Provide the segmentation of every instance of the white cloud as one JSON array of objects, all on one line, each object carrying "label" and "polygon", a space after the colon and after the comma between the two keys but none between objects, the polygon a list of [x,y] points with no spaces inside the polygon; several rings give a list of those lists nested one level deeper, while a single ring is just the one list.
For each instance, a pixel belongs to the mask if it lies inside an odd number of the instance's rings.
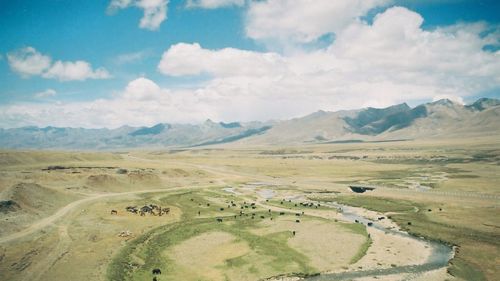
[{"label": "white cloud", "polygon": [[55,90],[51,89],[47,89],[47,90],[39,92],[34,95],[37,98],[42,98],[53,97],[57,95],[57,92]]},{"label": "white cloud", "polygon": [[217,76],[223,76],[246,75],[250,76],[275,75],[280,73],[284,64],[282,57],[275,53],[261,53],[230,48],[218,50],[210,50],[204,49],[197,43],[192,44],[180,43],[170,47],[163,55],[158,67],[159,71],[164,74],[173,76],[194,75],[205,73]]},{"label": "white cloud", "polygon": [[230,48],[216,50],[204,49],[198,44],[181,43],[172,46],[165,51],[157,69],[165,75],[177,76],[209,74],[211,78],[200,84],[188,89],[163,88],[147,78],[139,78],[132,81],[114,98],[63,104],[30,104],[0,107],[0,126],[43,125],[98,127],[115,127],[126,124],[133,125],[150,125],[161,122],[199,122],[206,119],[230,121],[262,120],[300,116],[320,109],[327,110],[351,109],[370,106],[382,107],[402,102],[432,100],[437,97],[447,97],[455,101],[500,87],[500,57],[497,52],[484,51],[483,46],[496,42],[499,38],[498,32],[485,32],[492,27],[485,24],[462,24],[429,30],[422,29],[422,16],[405,8],[394,7],[386,10],[375,17],[372,24],[355,19],[337,31],[335,41],[323,49],[282,54],[242,50]]},{"label": "white cloud", "polygon": [[186,6],[189,8],[198,8],[209,9],[213,9],[232,6],[242,6],[245,4],[245,0],[187,0],[187,2]]},{"label": "white cloud", "polygon": [[277,42],[281,44],[298,43],[306,43],[311,42],[328,33],[337,33],[355,20],[364,15],[370,10],[387,4],[390,0],[276,0],[268,0],[264,1],[251,1],[246,16],[246,33],[248,37],[262,41],[266,41]]},{"label": "white cloud", "polygon": [[93,70],[91,66],[88,62],[82,61],[68,62],[56,61],[47,71],[42,74],[42,77],[46,78],[50,78],[57,79],[61,81],[69,81],[78,80],[80,81],[88,79],[105,79],[110,78],[110,74],[104,68],[100,68]]},{"label": "white cloud", "polygon": [[157,84],[150,80],[146,78],[137,78],[129,83],[123,93],[123,97],[128,100],[153,100],[165,98],[168,94],[168,91],[163,91]]},{"label": "white cloud", "polygon": [[139,126],[156,124],[160,122],[202,122],[206,116],[217,116],[206,103],[207,95],[198,94],[194,91],[183,92],[179,91],[172,93],[168,90],[162,89],[154,82],[146,78],[138,78],[128,83],[124,90],[111,99],[98,99],[93,101],[81,102],[40,103],[18,104],[7,106],[0,106],[0,126],[5,127],[15,127],[27,125],[34,125],[43,127],[48,125],[57,126],[84,127],[90,128],[111,127],[118,127],[124,125]]},{"label": "white cloud", "polygon": [[167,19],[167,6],[170,0],[111,0],[111,1],[108,7],[108,12],[113,13],[118,10],[127,8],[133,6],[142,9],[144,14],[139,23],[140,28],[152,30],[156,30],[160,28],[161,23]]},{"label": "white cloud", "polygon": [[51,63],[51,59],[49,56],[43,55],[37,51],[32,47],[26,47],[7,54],[8,62],[12,70],[19,74],[25,78],[35,75],[40,75],[44,71],[49,68]]},{"label": "white cloud", "polygon": [[22,49],[12,52],[7,55],[9,64],[12,70],[25,78],[32,76],[40,76],[44,78],[57,79],[61,81],[66,81],[77,80],[82,81],[88,79],[105,79],[110,78],[110,75],[106,69],[100,68],[93,70],[91,66],[88,62],[79,60],[80,61],[71,62],[57,61],[53,63],[50,57],[42,54],[32,47],[27,47]]}]

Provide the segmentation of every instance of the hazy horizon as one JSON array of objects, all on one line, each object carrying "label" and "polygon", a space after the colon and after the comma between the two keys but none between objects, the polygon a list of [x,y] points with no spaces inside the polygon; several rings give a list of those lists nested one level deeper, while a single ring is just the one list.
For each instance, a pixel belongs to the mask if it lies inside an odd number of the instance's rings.
[{"label": "hazy horizon", "polygon": [[[382,107],[369,107],[346,109],[342,109],[331,111],[320,109],[308,113],[295,116],[291,116],[286,118],[277,119],[257,120],[248,120],[244,121],[238,120],[214,120],[210,118],[206,118],[205,120],[194,122],[181,122],[177,123],[166,120],[151,124],[146,124],[133,126],[128,124],[124,124],[116,127],[108,127],[104,126],[100,127],[88,127],[64,126],[67,128],[97,129],[108,129],[112,130],[117,129],[124,127],[153,127],[160,124],[194,125],[200,125],[209,122],[213,122],[219,124],[244,123],[260,122],[264,124],[269,123],[277,122],[286,121],[294,119],[300,119],[319,112],[335,112],[355,110],[361,110],[370,108],[381,109],[385,109],[394,106],[401,105],[405,104],[412,108],[425,104],[433,103],[442,100],[448,100],[456,104],[465,106],[470,105],[479,100],[485,98],[481,98],[481,97],[470,102],[465,102],[461,100],[453,100],[448,97],[444,97],[436,100],[436,98],[428,102],[423,103],[419,104],[411,105],[406,102],[399,103],[386,106]],[[58,127],[49,124],[45,126],[29,125],[18,127],[0,127],[0,129],[13,129],[27,127],[37,127],[41,128],[46,127]]]}]

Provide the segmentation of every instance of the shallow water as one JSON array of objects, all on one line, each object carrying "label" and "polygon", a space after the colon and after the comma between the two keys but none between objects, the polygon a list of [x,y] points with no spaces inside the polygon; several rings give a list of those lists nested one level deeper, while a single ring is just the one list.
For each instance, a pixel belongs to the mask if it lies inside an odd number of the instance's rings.
[{"label": "shallow water", "polygon": [[351,207],[335,203],[322,203],[325,205],[333,207],[338,209],[342,208],[342,220],[350,222],[354,222],[356,221],[365,225],[369,222],[373,222],[371,227],[396,235],[398,235],[424,243],[430,248],[432,249],[432,253],[428,260],[422,264],[416,265],[398,266],[394,267],[368,270],[363,270],[335,273],[327,273],[305,279],[310,280],[349,280],[356,278],[408,273],[411,274],[418,274],[444,267],[448,265],[449,260],[453,258],[454,252],[451,246],[440,243],[413,236],[403,231],[386,228],[375,221],[370,220],[356,213],[356,209]]}]

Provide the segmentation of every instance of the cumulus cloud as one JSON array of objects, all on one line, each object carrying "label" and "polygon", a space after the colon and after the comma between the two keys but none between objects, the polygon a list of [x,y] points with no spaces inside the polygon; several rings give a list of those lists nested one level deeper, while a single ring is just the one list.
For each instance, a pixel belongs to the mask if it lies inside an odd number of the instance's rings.
[{"label": "cumulus cloud", "polygon": [[245,0],[188,0],[186,6],[189,8],[197,8],[210,9],[214,9],[223,7],[236,6],[242,6],[245,4]]},{"label": "cumulus cloud", "polygon": [[194,75],[205,73],[217,76],[226,76],[243,75],[252,76],[275,75],[281,72],[284,65],[283,57],[275,53],[262,53],[242,50],[231,48],[226,48],[219,50],[210,50],[204,49],[197,43],[190,44],[180,43],[170,47],[163,55],[158,67],[159,71],[164,74],[173,76]]},{"label": "cumulus cloud", "polygon": [[88,79],[106,79],[110,77],[110,75],[106,69],[100,68],[93,70],[90,64],[85,61],[79,61],[71,62],[57,61],[53,63],[50,57],[42,54],[32,47],[26,47],[7,54],[9,64],[12,70],[25,78],[32,76],[40,76],[44,78],[55,79],[62,81],[68,81],[77,80],[82,81]]},{"label": "cumulus cloud", "polygon": [[311,42],[328,33],[337,33],[355,20],[364,15],[370,10],[387,4],[390,0],[337,0],[333,1],[329,0],[266,0],[264,1],[252,1],[246,14],[246,33],[248,37],[258,40],[276,42],[283,44],[294,43],[306,43]]},{"label": "cumulus cloud", "polygon": [[39,92],[34,95],[37,98],[44,98],[53,97],[57,95],[57,92],[55,90],[51,89],[47,89],[47,90]]},{"label": "cumulus cloud", "polygon": [[150,100],[163,99],[168,95],[168,91],[162,90],[157,84],[150,80],[146,78],[141,77],[134,80],[129,83],[123,93],[123,97],[128,100]]},{"label": "cumulus cloud", "polygon": [[35,75],[39,75],[51,66],[51,59],[49,56],[43,55],[36,50],[32,47],[26,47],[7,54],[7,59],[11,69],[25,78]]},{"label": "cumulus cloud", "polygon": [[34,125],[43,127],[48,125],[57,126],[81,127],[92,128],[109,127],[113,128],[125,125],[137,126],[152,125],[161,122],[201,122],[205,116],[215,116],[211,110],[203,101],[205,97],[192,91],[187,92],[179,91],[172,93],[168,90],[160,88],[156,83],[146,78],[141,77],[130,81],[124,89],[117,93],[115,97],[108,99],[99,99],[91,101],[78,102],[38,103],[30,103],[0,106],[0,126],[5,127],[15,127],[29,125]]},{"label": "cumulus cloud", "polygon": [[110,74],[104,68],[100,68],[93,70],[91,66],[88,62],[83,61],[69,62],[56,61],[47,71],[42,74],[42,77],[46,78],[50,78],[57,79],[61,81],[69,81],[78,80],[80,81],[88,79],[105,79],[110,78]]},{"label": "cumulus cloud", "polygon": [[108,7],[108,13],[113,13],[118,10],[127,8],[132,6],[143,10],[143,16],[139,23],[139,27],[144,29],[155,30],[159,29],[161,23],[167,19],[167,6],[170,0],[111,0],[111,1]]}]

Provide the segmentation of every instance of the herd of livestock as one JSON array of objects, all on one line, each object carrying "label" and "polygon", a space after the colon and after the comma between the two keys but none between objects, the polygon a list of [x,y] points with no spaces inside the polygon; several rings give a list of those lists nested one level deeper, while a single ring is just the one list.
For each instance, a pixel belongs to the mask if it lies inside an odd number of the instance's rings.
[{"label": "herd of livestock", "polygon": [[[160,216],[168,214],[170,212],[170,208],[167,207],[163,208],[160,206],[153,204],[149,204],[141,207],[140,208],[136,206],[128,206],[124,209],[128,212],[135,214],[139,214],[140,216],[144,216],[149,213],[151,215],[156,216]],[[117,214],[117,210],[111,210],[111,214]]]}]

